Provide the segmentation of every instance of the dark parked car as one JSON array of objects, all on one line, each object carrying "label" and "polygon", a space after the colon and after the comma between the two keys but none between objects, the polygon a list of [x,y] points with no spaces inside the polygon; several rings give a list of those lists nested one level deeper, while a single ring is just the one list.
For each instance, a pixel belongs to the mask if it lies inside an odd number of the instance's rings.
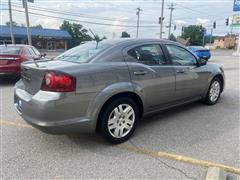
[{"label": "dark parked car", "polygon": [[210,50],[205,48],[201,46],[188,46],[187,48],[191,51],[198,57],[203,59],[208,60],[212,57],[211,56]]},{"label": "dark parked car", "polygon": [[9,75],[20,76],[20,64],[23,62],[30,60],[38,60],[42,58],[42,56],[38,50],[35,47],[27,45],[0,45],[0,75]]},{"label": "dark parked car", "polygon": [[224,88],[224,73],[222,68],[214,64],[209,64],[204,60],[198,58],[185,48],[177,43],[165,40],[145,39],[125,39],[121,40],[109,40],[98,43],[90,42],[79,46],[67,51],[51,61],[41,61],[37,62],[38,66],[32,62],[27,62],[22,64],[22,79],[15,86],[14,104],[17,111],[29,124],[45,132],[56,134],[83,132],[93,132],[98,131],[109,141],[115,143],[119,143],[128,139],[133,133],[140,118],[152,113],[195,101],[202,100],[206,103],[212,105],[217,102]]}]

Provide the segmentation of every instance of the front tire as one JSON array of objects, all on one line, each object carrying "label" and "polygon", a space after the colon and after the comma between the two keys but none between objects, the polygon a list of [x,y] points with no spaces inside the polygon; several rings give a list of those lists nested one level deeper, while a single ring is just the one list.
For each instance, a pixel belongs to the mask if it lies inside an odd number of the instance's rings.
[{"label": "front tire", "polygon": [[115,144],[124,142],[125,141],[129,139],[130,137],[134,132],[136,128],[137,123],[139,119],[139,110],[136,104],[132,99],[126,97],[123,97],[116,99],[109,103],[103,111],[103,112],[100,117],[100,131],[104,138],[108,141]]},{"label": "front tire", "polygon": [[204,100],[205,103],[209,105],[213,105],[216,104],[219,99],[221,94],[222,84],[221,80],[219,78],[215,77],[212,81],[209,88],[208,92]]}]

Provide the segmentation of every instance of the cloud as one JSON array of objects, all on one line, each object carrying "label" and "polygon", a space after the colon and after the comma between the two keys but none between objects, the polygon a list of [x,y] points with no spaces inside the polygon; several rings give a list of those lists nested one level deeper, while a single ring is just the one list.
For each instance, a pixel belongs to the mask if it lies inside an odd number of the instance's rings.
[{"label": "cloud", "polygon": [[[61,21],[55,19],[47,18],[37,18],[39,19],[35,19],[37,20],[33,22],[36,22],[36,26],[38,24],[40,24],[44,27],[58,29],[59,25],[60,27]],[[33,25],[35,24],[30,24]]]},{"label": "cloud", "polygon": [[178,25],[182,26],[187,25],[187,22],[183,20],[176,20],[174,21],[176,25]]},{"label": "cloud", "polygon": [[208,25],[210,20],[208,19],[197,18],[197,24],[200,25]]}]

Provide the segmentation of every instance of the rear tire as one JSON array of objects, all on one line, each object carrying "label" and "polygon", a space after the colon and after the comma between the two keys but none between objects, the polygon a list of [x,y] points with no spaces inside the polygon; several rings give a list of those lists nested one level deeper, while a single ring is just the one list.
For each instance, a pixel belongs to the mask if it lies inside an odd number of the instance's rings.
[{"label": "rear tire", "polygon": [[139,110],[136,104],[132,99],[126,97],[122,97],[117,99],[116,99],[109,103],[105,108],[100,116],[100,131],[103,137],[108,141],[115,144],[124,142],[125,141],[129,139],[130,137],[134,132],[136,128],[137,123],[139,119]]},{"label": "rear tire", "polygon": [[215,77],[212,81],[209,88],[208,92],[204,100],[205,103],[209,105],[213,105],[217,103],[219,99],[221,94],[222,84],[221,80],[219,78]]}]

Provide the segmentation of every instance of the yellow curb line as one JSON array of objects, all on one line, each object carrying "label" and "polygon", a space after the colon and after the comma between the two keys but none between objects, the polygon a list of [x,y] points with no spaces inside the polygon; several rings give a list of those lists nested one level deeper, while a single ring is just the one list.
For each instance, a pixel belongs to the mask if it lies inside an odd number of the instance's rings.
[{"label": "yellow curb line", "polygon": [[27,124],[23,123],[17,123],[10,121],[0,120],[0,124],[10,125],[15,126],[21,128],[29,128],[33,129],[33,127]]},{"label": "yellow curb line", "polygon": [[157,152],[146,150],[141,148],[137,148],[122,144],[117,146],[123,149],[133,152],[147,155],[152,157],[169,159],[195,165],[206,167],[217,167],[222,169],[228,172],[240,175],[240,168],[228,166],[221,164],[211,162],[203,160],[193,158],[185,156],[179,155],[174,154],[165,152]]},{"label": "yellow curb line", "polygon": [[[240,175],[240,168],[228,166],[221,164],[211,162],[203,160],[193,158],[185,156],[173,154],[174,153],[160,152],[150,151],[145,149],[139,148],[137,148],[123,144],[118,145],[116,146],[124,150],[128,150],[128,151],[146,155],[157,158],[163,158],[177,161],[195,165],[206,167],[217,167],[222,169],[228,172]],[[33,127],[27,124],[23,123],[18,123],[2,120],[0,120],[0,124],[10,125],[15,126],[22,128],[29,128],[33,129]]]}]

